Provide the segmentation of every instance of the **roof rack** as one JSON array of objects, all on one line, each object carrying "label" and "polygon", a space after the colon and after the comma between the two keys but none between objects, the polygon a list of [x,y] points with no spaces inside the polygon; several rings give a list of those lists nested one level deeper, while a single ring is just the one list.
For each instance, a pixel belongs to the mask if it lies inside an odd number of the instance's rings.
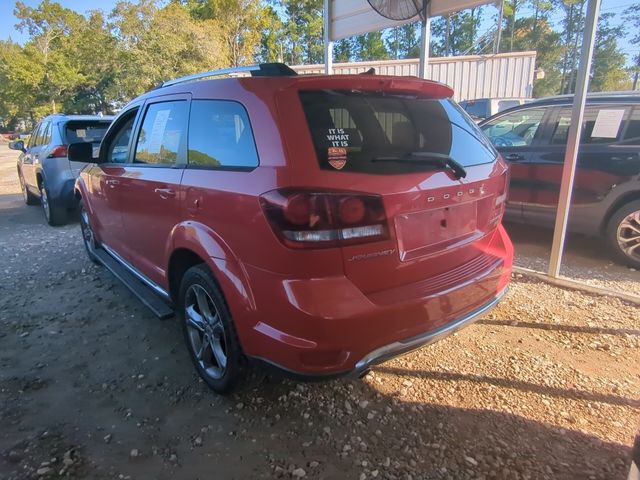
[{"label": "roof rack", "polygon": [[251,76],[294,76],[298,73],[283,63],[264,63],[262,64],[244,66],[215,70],[190,75],[163,82],[159,87],[164,87],[211,77],[235,74],[249,72]]}]

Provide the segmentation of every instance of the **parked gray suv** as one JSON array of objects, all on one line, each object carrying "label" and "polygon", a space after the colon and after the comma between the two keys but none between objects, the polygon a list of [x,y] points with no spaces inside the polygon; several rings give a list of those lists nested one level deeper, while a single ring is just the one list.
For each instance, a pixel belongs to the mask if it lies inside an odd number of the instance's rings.
[{"label": "parked gray suv", "polygon": [[51,225],[59,225],[66,220],[68,212],[76,208],[77,202],[74,196],[74,182],[85,163],[70,162],[67,156],[67,146],[72,143],[85,142],[93,144],[95,154],[102,139],[113,118],[109,116],[89,116],[56,114],[46,117],[37,124],[27,142],[19,140],[10,144],[9,148],[22,151],[17,164],[17,171],[26,205],[41,204],[47,221]]}]

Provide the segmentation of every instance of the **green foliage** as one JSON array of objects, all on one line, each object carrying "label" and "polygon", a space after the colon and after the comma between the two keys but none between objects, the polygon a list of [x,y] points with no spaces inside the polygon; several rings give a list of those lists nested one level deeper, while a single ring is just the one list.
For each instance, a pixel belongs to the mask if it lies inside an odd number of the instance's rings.
[{"label": "green foliage", "polygon": [[420,51],[420,24],[417,22],[412,23],[390,29],[386,41],[386,45],[390,56],[395,59],[402,59],[415,58],[419,57]]},{"label": "green foliage", "polygon": [[628,75],[624,68],[626,59],[624,54],[618,46],[617,39],[624,35],[624,26],[613,27],[610,22],[613,15],[612,13],[605,13],[600,16],[597,30],[590,88],[591,91],[600,91],[623,90],[629,88],[630,84],[630,80]]},{"label": "green foliage", "polygon": [[437,56],[463,55],[473,48],[476,42],[478,34],[478,29],[480,25],[482,8],[474,8],[465,10],[453,14],[438,18],[432,22],[432,31],[434,38],[432,42],[433,53]]},{"label": "green foliage", "polygon": [[390,58],[383,39],[382,32],[371,32],[363,35],[360,35],[355,38],[355,55],[358,61],[377,60],[382,60]]}]

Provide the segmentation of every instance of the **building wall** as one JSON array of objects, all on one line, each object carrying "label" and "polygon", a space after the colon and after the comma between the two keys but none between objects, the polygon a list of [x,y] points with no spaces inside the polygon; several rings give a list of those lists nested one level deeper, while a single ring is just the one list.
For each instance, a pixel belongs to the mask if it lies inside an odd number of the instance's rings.
[{"label": "building wall", "polygon": [[[454,90],[454,97],[457,101],[480,98],[507,98],[511,97],[528,98],[532,97],[536,52],[534,51],[488,55],[475,55],[439,58],[430,58],[428,66],[428,78],[451,86]],[[358,74],[374,67],[378,75],[395,75],[402,76],[417,75],[419,59],[407,59],[405,60],[394,60],[344,63],[335,63],[333,67],[335,74]],[[291,66],[300,74],[324,74],[324,64]]]}]

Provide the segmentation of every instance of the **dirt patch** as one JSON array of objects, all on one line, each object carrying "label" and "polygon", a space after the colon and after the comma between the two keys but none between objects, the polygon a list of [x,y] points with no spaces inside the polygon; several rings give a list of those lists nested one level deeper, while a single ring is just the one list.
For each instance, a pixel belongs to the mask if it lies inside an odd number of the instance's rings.
[{"label": "dirt patch", "polygon": [[[215,396],[195,377],[177,322],[157,320],[107,273],[86,259],[77,224],[54,228],[46,226],[38,207],[25,207],[15,192],[0,193],[0,446],[0,478],[153,479],[204,478],[237,479],[298,478],[347,479],[621,479],[628,469],[631,442],[640,421],[640,310],[615,299],[587,295],[516,277],[506,301],[476,324],[438,344],[377,367],[364,379],[300,384],[254,368],[237,394],[226,398]],[[16,169],[13,158],[0,157],[3,186]]]}]

